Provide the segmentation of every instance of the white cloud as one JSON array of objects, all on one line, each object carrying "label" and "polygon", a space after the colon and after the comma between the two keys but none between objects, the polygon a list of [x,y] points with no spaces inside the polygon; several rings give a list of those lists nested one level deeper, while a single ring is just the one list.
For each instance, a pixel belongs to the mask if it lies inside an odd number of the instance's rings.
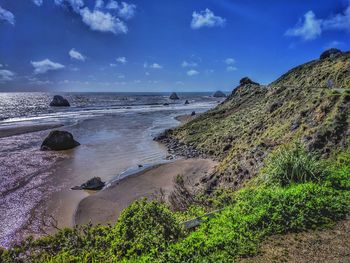
[{"label": "white cloud", "polygon": [[225,69],[229,72],[236,71],[237,69],[238,68],[231,66],[229,66]]},{"label": "white cloud", "polygon": [[1,65],[0,63],[0,68],[3,67],[2,63]]},{"label": "white cloud", "polygon": [[299,20],[298,24],[293,28],[287,30],[285,34],[288,36],[294,36],[303,38],[305,40],[311,40],[315,39],[321,35],[323,31],[328,31],[335,30],[346,31],[350,32],[350,4],[342,13],[336,14],[326,19],[320,19],[316,18],[316,16],[313,11],[309,11],[304,15],[304,19]]},{"label": "white cloud", "polygon": [[0,70],[0,82],[5,82],[13,80],[13,79],[15,75],[15,73],[9,70]]},{"label": "white cloud", "polygon": [[73,59],[81,61],[85,61],[86,59],[86,57],[79,52],[78,51],[77,52],[74,48],[69,51],[69,56]]},{"label": "white cloud", "polygon": [[38,6],[41,6],[43,4],[43,0],[33,0],[33,3]]},{"label": "white cloud", "polygon": [[83,0],[54,0],[56,5],[62,6],[66,6],[70,7],[77,13],[79,13],[80,9],[84,6],[84,4]]},{"label": "white cloud", "polygon": [[121,79],[125,79],[125,75],[121,75],[123,74],[117,76],[119,77],[117,78]]},{"label": "white cloud", "polygon": [[80,12],[83,22],[91,28],[92,30],[104,32],[110,32],[116,34],[125,33],[123,34],[127,33],[128,29],[126,24],[118,18],[114,16],[109,13],[105,13],[101,11],[97,10],[90,11],[86,6],[85,8],[81,9]]},{"label": "white cloud", "polygon": [[45,73],[49,71],[63,69],[65,66],[59,63],[52,62],[51,60],[47,59],[40,61],[31,61],[31,63],[34,68],[34,73],[37,74],[41,74]]},{"label": "white cloud", "polygon": [[118,9],[119,7],[119,5],[117,1],[112,0],[107,4],[106,8],[109,9]]},{"label": "white cloud", "polygon": [[226,20],[223,18],[219,16],[215,16],[213,12],[207,8],[207,9],[198,13],[195,10],[192,15],[191,28],[194,29],[199,29],[203,27],[214,27],[219,26],[223,27],[225,24]]},{"label": "white cloud", "polygon": [[187,75],[190,76],[194,76],[199,74],[199,72],[195,70],[189,70],[188,72],[187,70]]},{"label": "white cloud", "polygon": [[[136,5],[130,4],[123,2],[120,4],[113,0],[108,3],[105,8],[105,2],[102,0],[96,0],[94,8],[91,10],[85,5],[83,0],[55,0],[56,5],[68,7],[81,16],[84,23],[89,26],[92,30],[96,31],[105,32],[109,32],[115,34],[126,34],[128,30],[126,23],[119,18],[127,20],[133,17],[135,14]],[[108,10],[112,10],[109,13]]]},{"label": "white cloud", "polygon": [[119,57],[115,59],[117,60],[116,61],[121,64],[126,64],[127,62],[127,61],[126,57]]},{"label": "white cloud", "polygon": [[151,74],[149,72],[145,72],[145,75],[148,76]]},{"label": "white cloud", "polygon": [[144,66],[144,68],[160,69],[164,68],[163,67],[163,66],[157,63],[148,64],[146,61],[143,66]]},{"label": "white cloud", "polygon": [[104,1],[102,0],[96,0],[95,5],[95,9],[102,9],[104,6]]},{"label": "white cloud", "polygon": [[316,38],[320,36],[322,32],[322,28],[321,27],[322,23],[322,19],[317,19],[313,11],[308,11],[304,16],[304,20],[299,20],[298,24],[293,28],[287,30],[285,34],[288,36],[294,36],[303,38],[305,40],[311,40]]},{"label": "white cloud", "polygon": [[155,69],[161,69],[164,67],[162,66],[161,65],[157,63],[154,63],[152,64],[148,67]]},{"label": "white cloud", "polygon": [[326,30],[342,30],[349,31],[350,33],[350,2],[349,5],[343,13],[337,14],[323,21],[323,29]]},{"label": "white cloud", "polygon": [[183,68],[193,67],[197,67],[199,65],[197,63],[193,62],[191,62],[183,61],[181,65]]},{"label": "white cloud", "polygon": [[235,59],[231,58],[226,58],[228,59],[224,59],[226,60],[224,61],[227,65],[231,65],[235,63]]},{"label": "white cloud", "polygon": [[116,1],[112,0],[107,4],[106,8],[111,10],[115,10],[116,11],[118,16],[126,20],[133,18],[136,12],[136,5],[132,4],[129,4],[125,2],[121,2],[121,4],[120,4]]},{"label": "white cloud", "polygon": [[11,24],[11,25],[15,25],[15,16],[10,11],[3,9],[0,5],[0,21],[2,20],[7,22]]},{"label": "white cloud", "polygon": [[135,15],[136,5],[132,4],[128,4],[124,2],[122,2],[121,5],[120,10],[119,8],[118,15],[122,18],[123,18],[127,20],[132,18]]}]

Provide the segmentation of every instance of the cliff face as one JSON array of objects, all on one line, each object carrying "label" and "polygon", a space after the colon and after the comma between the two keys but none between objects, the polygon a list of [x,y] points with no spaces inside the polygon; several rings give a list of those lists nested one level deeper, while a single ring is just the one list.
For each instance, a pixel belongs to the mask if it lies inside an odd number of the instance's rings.
[{"label": "cliff face", "polygon": [[350,53],[348,52],[310,62],[295,68],[291,70],[267,86],[262,86],[246,78],[242,79],[241,83],[223,103],[189,123],[166,134],[168,138],[175,139],[181,144],[187,145],[220,161],[216,172],[203,179],[206,187],[210,189],[219,185],[237,187],[244,181],[256,175],[263,164],[263,160],[272,150],[281,145],[300,140],[304,142],[309,150],[316,151],[325,156],[349,143],[350,99],[350,92],[346,88],[350,89]]}]

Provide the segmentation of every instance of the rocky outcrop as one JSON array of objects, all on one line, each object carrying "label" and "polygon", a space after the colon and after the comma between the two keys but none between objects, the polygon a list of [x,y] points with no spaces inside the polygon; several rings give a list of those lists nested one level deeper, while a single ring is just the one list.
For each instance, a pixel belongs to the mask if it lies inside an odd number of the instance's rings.
[{"label": "rocky outcrop", "polygon": [[67,99],[66,99],[63,97],[59,95],[55,95],[53,98],[53,99],[50,104],[50,106],[57,107],[69,107],[70,105],[70,104]]},{"label": "rocky outcrop", "polygon": [[177,94],[177,93],[173,92],[169,97],[171,100],[179,100],[179,98]]},{"label": "rocky outcrop", "polygon": [[104,181],[103,183],[100,177],[95,177],[89,180],[85,183],[79,186],[72,187],[71,189],[74,190],[101,190],[105,185]]},{"label": "rocky outcrop", "polygon": [[187,105],[189,104],[189,101],[187,99],[184,104]]},{"label": "rocky outcrop", "polygon": [[329,49],[325,51],[320,55],[320,59],[323,60],[321,59],[333,58],[337,56],[338,55],[342,54],[342,51],[338,49],[334,48],[330,48],[332,49]]},{"label": "rocky outcrop", "polygon": [[241,86],[246,85],[250,85],[248,84],[253,85],[261,85],[258,83],[253,81],[249,78],[247,77],[245,77],[240,80],[240,84]]},{"label": "rocky outcrop", "polygon": [[62,131],[54,130],[56,131],[51,131],[49,135],[46,137],[41,146],[41,150],[46,151],[56,151],[72,149],[73,148],[80,145],[80,143],[74,140],[73,135],[70,133],[66,131]]},{"label": "rocky outcrop", "polygon": [[221,91],[216,91],[213,95],[213,97],[219,98],[222,97],[226,97],[226,94]]}]

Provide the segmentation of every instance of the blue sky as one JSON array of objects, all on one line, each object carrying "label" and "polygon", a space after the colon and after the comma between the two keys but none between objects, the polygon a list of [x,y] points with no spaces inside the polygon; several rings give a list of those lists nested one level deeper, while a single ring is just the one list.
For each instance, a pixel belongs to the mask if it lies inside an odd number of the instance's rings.
[{"label": "blue sky", "polygon": [[127,2],[111,0],[0,0],[0,91],[129,91],[199,91],[232,90],[237,84],[240,78],[247,76],[258,82],[267,84],[292,67],[318,57],[322,51],[330,47],[335,47],[344,50],[350,50],[350,0],[331,0],[327,1],[301,0],[286,1],[274,0],[256,1],[250,0],[124,0]]}]

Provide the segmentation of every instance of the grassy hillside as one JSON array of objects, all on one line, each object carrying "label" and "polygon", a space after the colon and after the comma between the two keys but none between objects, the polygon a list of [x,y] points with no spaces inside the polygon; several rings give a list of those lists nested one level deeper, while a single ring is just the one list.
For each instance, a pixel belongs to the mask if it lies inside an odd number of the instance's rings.
[{"label": "grassy hillside", "polygon": [[[278,79],[267,86],[261,86],[243,79],[241,83],[221,105],[179,128],[167,132],[167,136],[220,160],[220,164],[215,174],[203,179],[209,189],[217,186],[238,187],[244,181],[256,175],[263,163],[264,158],[276,147],[294,141],[303,141],[309,150],[315,150],[325,156],[336,149],[340,149],[347,144],[349,139],[350,101],[350,91],[342,89],[350,88],[350,52],[335,57],[312,61],[291,70]],[[334,83],[331,89],[327,87],[330,82]]]}]

